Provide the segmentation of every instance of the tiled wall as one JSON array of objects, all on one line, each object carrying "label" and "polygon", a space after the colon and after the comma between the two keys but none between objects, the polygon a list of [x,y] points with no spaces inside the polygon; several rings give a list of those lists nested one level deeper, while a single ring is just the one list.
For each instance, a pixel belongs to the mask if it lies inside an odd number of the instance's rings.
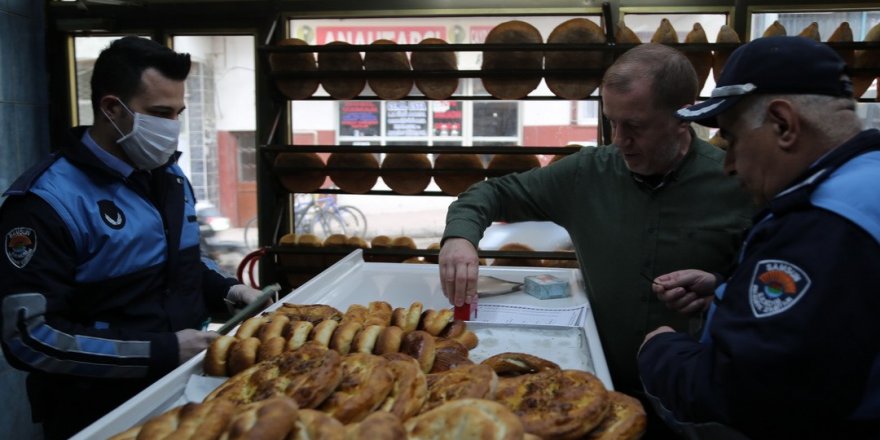
[{"label": "tiled wall", "polygon": [[[43,0],[0,0],[0,188],[0,192],[4,191],[18,175],[49,152],[47,107],[48,103],[45,67],[44,18],[45,8]],[[24,384],[25,374],[10,367],[0,354],[0,437],[12,439],[42,439],[42,432],[39,426],[30,423],[30,412]]]}]

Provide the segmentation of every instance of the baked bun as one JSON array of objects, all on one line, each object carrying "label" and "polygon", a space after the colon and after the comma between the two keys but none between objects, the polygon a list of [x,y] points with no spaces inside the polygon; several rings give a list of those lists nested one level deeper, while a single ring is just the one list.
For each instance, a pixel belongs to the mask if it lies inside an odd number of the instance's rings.
[{"label": "baked bun", "polygon": [[321,404],[320,409],[345,424],[361,421],[382,404],[392,387],[394,377],[388,365],[388,361],[381,357],[365,353],[353,353],[342,358],[342,380],[334,392]]},{"label": "baked bun", "polygon": [[364,326],[378,325],[379,326],[386,326],[390,325],[392,318],[392,308],[390,304],[385,301],[371,301],[368,305],[366,318],[364,322]]},{"label": "baked bun", "polygon": [[307,321],[313,324],[326,320],[330,320],[341,321],[343,316],[341,312],[332,306],[320,304],[299,304],[283,303],[280,308],[276,310],[276,313],[283,313],[292,321]]},{"label": "baked bun", "polygon": [[499,382],[497,376],[493,370],[487,366],[479,364],[472,364],[458,367],[441,373],[427,375],[428,391],[428,398],[422,409],[422,413],[454,400],[469,398],[477,398],[494,399]]},{"label": "baked bun", "polygon": [[327,236],[323,242],[323,247],[327,248],[330,247],[348,247],[348,241],[347,237],[343,234],[332,234]]},{"label": "baked bun", "polygon": [[434,164],[434,181],[443,192],[450,195],[456,196],[468,189],[472,184],[482,181],[485,176],[484,166],[476,154],[452,154],[444,153],[437,155]]},{"label": "baked bun", "polygon": [[408,332],[416,330],[420,324],[423,311],[423,304],[417,301],[412,303],[408,308],[398,308],[393,311],[392,316],[391,324],[400,328],[405,332]]},{"label": "baked bun", "polygon": [[387,412],[373,412],[361,421],[345,426],[346,435],[346,439],[356,440],[358,439],[381,440],[401,440],[407,438],[406,432],[400,419],[396,416]]},{"label": "baked bun", "polygon": [[[707,49],[703,50],[687,50],[682,52],[688,59],[696,72],[698,80],[698,93],[703,90],[706,81],[712,68],[713,62],[712,50]],[[695,23],[692,29],[687,35],[684,42],[687,44],[708,44],[708,40],[704,30],[700,23]]]},{"label": "baked bun", "polygon": [[369,309],[367,307],[360,304],[351,304],[346,311],[343,317],[343,321],[353,321],[362,324],[366,321],[369,313]]},{"label": "baked bun", "polygon": [[608,410],[608,402],[605,389],[600,380],[590,373],[576,370],[546,370],[538,373],[519,376],[500,380],[495,400],[506,406],[519,416],[526,431],[544,438],[565,439],[580,439],[600,423]]},{"label": "baked bun", "polygon": [[309,409],[300,409],[298,419],[295,423],[295,428],[287,438],[287,440],[343,440],[345,435],[345,427],[337,420],[321,411]]},{"label": "baked bun", "polygon": [[808,38],[813,40],[817,42],[821,42],[821,37],[819,31],[819,27],[817,22],[813,22],[805,28],[797,36]]},{"label": "baked bun", "polygon": [[[734,49],[717,49],[714,51],[713,62],[713,75],[716,83],[719,81],[721,73],[726,62]],[[722,25],[716,39],[716,43],[741,43],[739,36],[733,28],[727,25]]]},{"label": "baked bun", "polygon": [[520,376],[526,374],[534,374],[542,371],[551,370],[560,370],[560,367],[554,362],[535,356],[523,353],[506,352],[494,355],[482,361],[481,363],[488,366],[494,370],[499,377],[511,377]]},{"label": "baked bun", "polygon": [[308,321],[291,321],[285,331],[285,337],[287,338],[286,347],[285,346],[286,351],[290,351],[298,349],[304,345],[308,340],[310,334],[314,327],[312,323]]},{"label": "baked bun", "polygon": [[189,403],[174,408],[150,419],[142,424],[109,438],[113,440],[126,440],[164,438],[172,439],[183,438],[199,438],[210,439],[217,438],[227,430],[230,419],[236,411],[236,407],[232,402],[224,401],[214,401],[203,403]]},{"label": "baked bun", "polygon": [[[366,71],[410,71],[410,65],[405,52],[399,51],[378,51],[376,52],[366,52],[364,56],[364,66]],[[413,87],[413,79],[410,77],[399,77],[398,76],[385,78],[369,78],[367,81],[370,87],[377,96],[383,99],[394,100],[400,99],[407,96]],[[386,39],[375,40],[371,45],[381,45],[396,46],[396,42]]]},{"label": "baked bun", "polygon": [[678,37],[669,19],[663,18],[660,24],[651,39],[651,43],[668,44],[674,44],[678,43]]},{"label": "baked bun", "polygon": [[490,161],[487,167],[487,175],[491,177],[503,176],[508,174],[527,171],[531,169],[541,167],[540,162],[536,156],[532,154],[495,154]]},{"label": "baked bun", "polygon": [[293,233],[288,233],[284,235],[279,239],[279,245],[284,246],[292,246],[296,244],[297,238],[297,234]]},{"label": "baked bun", "polygon": [[390,248],[391,246],[392,239],[385,235],[377,235],[371,240],[370,244],[372,249]]},{"label": "baked bun", "polygon": [[[590,96],[601,82],[601,73],[594,75],[577,74],[573,76],[557,75],[550,73],[555,70],[574,69],[593,69],[602,70],[606,68],[608,63],[608,59],[603,50],[585,51],[545,51],[545,58],[545,81],[549,89],[557,96],[567,99],[581,99]],[[564,22],[554,28],[547,40],[547,44],[597,44],[606,42],[605,35],[602,29],[592,21],[584,18],[574,18]]]},{"label": "baked bun", "polygon": [[259,330],[269,319],[267,316],[254,316],[244,321],[238,328],[236,332],[235,337],[239,339],[244,339],[255,336]]},{"label": "baked bun", "polygon": [[383,161],[381,167],[381,176],[383,180],[391,189],[397,193],[407,195],[417,194],[423,192],[430,182],[431,178],[431,163],[424,153],[387,153]]},{"label": "baked bun", "polygon": [[376,325],[363,326],[363,329],[356,335],[352,345],[352,352],[369,353],[373,353],[379,336],[384,326]]},{"label": "baked bun", "polygon": [[640,44],[641,40],[640,39],[635,32],[625,25],[624,20],[621,18],[618,23],[618,27],[615,31],[615,39],[616,43],[621,44]]},{"label": "baked bun", "polygon": [[227,360],[230,347],[236,342],[236,338],[226,335],[222,335],[214,340],[207,349],[204,361],[204,370],[207,375],[216,376],[228,376],[227,365]]},{"label": "baked bun", "polygon": [[431,335],[434,336],[440,335],[447,326],[453,321],[454,313],[451,309],[430,309],[423,312],[420,320],[419,329],[425,331]]},{"label": "baked bun", "polygon": [[[320,85],[317,78],[300,78],[300,79],[284,77],[284,73],[299,72],[313,72],[317,70],[317,65],[314,53],[310,52],[271,52],[268,58],[272,73],[282,74],[275,79],[276,86],[288,99],[301,100],[311,97]],[[309,46],[305,41],[294,38],[278,41],[278,46]]]},{"label": "baked bun", "polygon": [[425,331],[416,330],[405,334],[402,339],[399,351],[409,355],[416,359],[419,363],[421,370],[426,373],[432,369],[434,361],[436,355],[435,350],[434,337]]},{"label": "baked bun", "polygon": [[229,439],[285,439],[290,432],[294,430],[295,423],[298,418],[298,407],[294,401],[285,397],[277,397],[249,404],[239,409],[231,420],[227,434]]},{"label": "baked bun", "polygon": [[378,355],[389,353],[395,353],[400,351],[404,333],[401,328],[394,326],[390,326],[382,329],[377,339],[374,349],[374,353]]},{"label": "baked bun", "polygon": [[772,23],[764,32],[762,36],[764,38],[768,37],[781,36],[786,36],[787,34],[786,28],[777,20]]},{"label": "baked bun", "polygon": [[348,354],[351,350],[351,346],[357,333],[361,330],[362,326],[361,322],[343,320],[334,331],[329,342],[329,348],[338,352],[342,355]]},{"label": "baked bun", "polygon": [[[880,50],[876,49],[856,50],[854,64],[855,68],[880,68]],[[865,75],[859,74],[853,78],[853,96],[857,98],[863,95],[874,81],[875,75]],[[880,22],[869,29],[864,39],[865,42],[880,42]],[[880,93],[878,93],[876,98],[880,99]]]},{"label": "baked bun", "polygon": [[586,440],[639,440],[645,432],[647,426],[646,413],[641,403],[636,399],[625,394],[613,391],[609,391],[607,395],[609,406],[608,412],[600,424],[587,435]]},{"label": "baked bun", "polygon": [[[496,51],[486,50],[483,54],[481,69],[487,72],[501,73],[500,77],[487,75],[482,78],[483,87],[493,96],[500,99],[519,99],[526,96],[540,84],[541,75],[528,76],[504,77],[504,73],[514,73],[519,70],[542,70],[543,55],[541,51]],[[522,21],[515,20],[498,24],[486,35],[485,44],[489,45],[522,44],[542,44],[543,40],[538,30],[533,26]]]},{"label": "baked bun", "polygon": [[263,341],[262,340],[257,352],[257,362],[259,362],[270,359],[281,354],[285,350],[286,340],[280,336],[276,336]]},{"label": "baked bun", "polygon": [[324,182],[326,176],[324,170],[324,163],[317,153],[311,152],[284,152],[277,155],[274,161],[273,168],[281,183],[288,191],[295,193],[309,193],[318,189]]},{"label": "baked bun", "polygon": [[[492,264],[494,266],[516,266],[539,267],[543,266],[543,262],[539,259],[517,258],[495,258]],[[519,243],[506,243],[498,249],[499,251],[514,252],[534,252],[534,249],[526,245]]]},{"label": "baked bun", "polygon": [[410,439],[457,440],[519,440],[523,438],[524,432],[522,424],[517,416],[504,406],[492,401],[483,399],[461,399],[444,405],[407,420],[404,424]]},{"label": "baked bun", "polygon": [[[452,51],[413,51],[410,57],[413,71],[457,71],[456,53]],[[443,100],[449,98],[458,88],[459,79],[452,77],[437,77],[433,78],[417,76],[415,80],[416,87],[428,98],[436,100]],[[446,41],[436,38],[425,38],[418,45],[447,45]]]},{"label": "baked bun", "polygon": [[380,407],[381,411],[386,411],[393,414],[403,421],[419,413],[427,397],[427,379],[416,360],[408,356],[401,358],[391,357],[387,354],[382,356],[388,361],[388,366],[394,377],[394,381],[390,392]]},{"label": "baked bun", "polygon": [[349,193],[358,194],[362,194],[367,192],[374,186],[378,179],[379,175],[379,164],[373,153],[352,153],[334,152],[329,156],[327,164],[328,170],[328,174],[333,182],[341,189]]},{"label": "baked bun", "polygon": [[[318,61],[318,70],[322,72],[341,71],[363,71],[363,63],[359,52],[350,50],[345,51],[331,52],[319,52],[317,57]],[[325,77],[321,80],[321,84],[326,92],[335,99],[350,99],[359,95],[365,86],[365,80],[363,77],[357,78],[352,77],[344,78],[337,78]],[[345,42],[336,41],[327,43],[327,46],[351,46]]]},{"label": "baked bun", "polygon": [[257,352],[261,344],[260,339],[253,337],[248,337],[237,341],[230,347],[227,366],[228,373],[232,375],[238,374],[256,364]]},{"label": "baked bun", "polygon": [[[853,42],[853,32],[848,22],[844,21],[836,28],[828,39],[829,43],[845,42],[846,43]],[[853,49],[836,48],[835,49],[848,66],[855,66],[855,53]]]},{"label": "baked bun", "polygon": [[450,370],[465,365],[471,365],[475,363],[468,358],[468,349],[462,343],[452,339],[442,338],[435,338],[435,360],[430,373],[438,373]]},{"label": "baked bun", "polygon": [[283,331],[290,321],[290,320],[285,314],[279,313],[274,313],[268,316],[268,320],[257,330],[256,335],[262,342],[264,342],[272,338],[282,336]]}]

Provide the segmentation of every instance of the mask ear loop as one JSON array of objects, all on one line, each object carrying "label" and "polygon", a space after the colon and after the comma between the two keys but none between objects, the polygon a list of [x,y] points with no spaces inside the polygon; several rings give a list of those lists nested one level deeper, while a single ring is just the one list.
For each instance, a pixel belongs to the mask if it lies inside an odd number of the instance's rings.
[{"label": "mask ear loop", "polygon": [[[118,126],[102,107],[101,111],[114,127],[117,131],[123,138],[127,136],[122,131]],[[123,108],[133,116],[134,114],[119,98],[115,98],[123,107]]]}]

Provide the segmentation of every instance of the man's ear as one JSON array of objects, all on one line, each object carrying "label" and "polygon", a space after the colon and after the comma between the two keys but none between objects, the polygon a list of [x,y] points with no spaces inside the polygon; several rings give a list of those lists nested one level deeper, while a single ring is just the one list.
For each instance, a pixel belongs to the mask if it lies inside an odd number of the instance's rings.
[{"label": "man's ear", "polygon": [[127,112],[122,105],[119,98],[113,95],[106,95],[99,99],[99,108],[101,111],[101,115],[95,115],[103,119],[112,118],[115,122],[124,117]]},{"label": "man's ear", "polygon": [[790,101],[782,99],[774,99],[768,105],[766,119],[770,124],[771,122],[778,145],[785,150],[790,149],[795,144],[800,133],[800,127],[798,115],[796,110]]}]

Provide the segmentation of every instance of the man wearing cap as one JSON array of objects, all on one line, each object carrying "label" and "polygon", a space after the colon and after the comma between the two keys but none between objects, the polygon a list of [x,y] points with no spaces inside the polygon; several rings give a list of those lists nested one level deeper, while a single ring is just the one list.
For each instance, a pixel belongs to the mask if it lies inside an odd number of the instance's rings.
[{"label": "man wearing cap", "polygon": [[880,224],[880,132],[861,128],[844,62],[829,46],[801,37],[760,38],[737,49],[729,59],[711,99],[678,112],[679,118],[718,128],[729,143],[724,170],[737,178],[763,208],[747,237],[732,276],[722,283],[709,273],[687,269],[660,276],[654,290],[671,308],[680,308],[715,293],[701,340],[662,326],[647,335],[637,358],[646,392],[669,422],[683,434],[693,436],[724,423],[751,438],[880,438]]}]

